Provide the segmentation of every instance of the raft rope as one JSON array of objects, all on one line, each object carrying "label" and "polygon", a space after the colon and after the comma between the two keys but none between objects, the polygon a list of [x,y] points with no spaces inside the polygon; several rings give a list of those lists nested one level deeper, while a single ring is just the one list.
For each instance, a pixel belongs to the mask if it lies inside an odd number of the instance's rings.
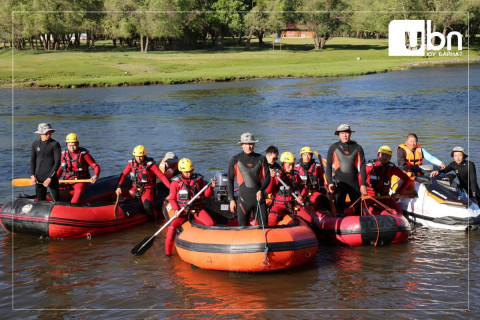
[{"label": "raft rope", "polygon": [[[378,244],[380,233],[378,221],[373,213],[370,212],[367,205],[366,200],[370,199],[377,203],[379,205],[390,213],[393,214],[397,213],[393,210],[393,209],[382,203],[373,197],[366,195],[368,196],[361,196],[349,207],[352,208],[360,199],[361,201],[361,208],[364,207],[369,215],[371,215],[376,223],[377,229],[377,236],[374,244],[375,248]],[[362,209],[361,211],[361,215],[364,215]]]},{"label": "raft rope", "polygon": [[264,254],[265,252],[265,257],[263,261],[262,261],[260,265],[264,267],[266,267],[270,266],[270,264],[268,260],[268,253],[269,251],[267,239],[265,228],[265,223],[264,225],[263,217],[261,213],[260,202],[257,201],[257,207],[255,215],[255,218],[258,222],[257,217],[259,214],[260,216],[265,239],[265,249]]}]

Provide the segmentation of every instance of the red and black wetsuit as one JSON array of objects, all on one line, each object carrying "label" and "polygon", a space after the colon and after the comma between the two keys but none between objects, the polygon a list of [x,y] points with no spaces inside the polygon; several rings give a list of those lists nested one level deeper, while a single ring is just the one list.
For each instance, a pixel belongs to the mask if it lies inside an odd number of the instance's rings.
[{"label": "red and black wetsuit", "polygon": [[[100,173],[100,167],[89,153],[87,149],[79,147],[76,153],[71,153],[67,150],[63,150],[61,158],[61,165],[57,172],[57,177],[60,178],[63,172],[66,180],[85,179],[91,178],[88,167],[90,166],[94,169],[94,174],[98,177]],[[82,194],[88,187],[88,183],[75,183],[73,186],[73,196],[70,203],[78,203]]]},{"label": "red and black wetsuit", "polygon": [[369,161],[366,165],[366,174],[367,178],[366,181],[367,191],[369,196],[386,196],[390,194],[391,180],[392,176],[398,176],[403,182],[396,192],[400,194],[404,192],[408,187],[411,182],[411,180],[408,175],[393,163],[389,162],[383,164],[378,160],[373,161]]},{"label": "red and black wetsuit", "polygon": [[317,210],[321,208],[328,210],[330,210],[330,202],[326,196],[325,197],[326,191],[324,177],[324,170],[322,165],[316,163],[313,158],[309,163],[300,162],[295,165],[295,170],[298,171],[300,177],[307,191],[307,199],[306,199],[309,203],[313,204],[315,209]]},{"label": "red and black wetsuit", "polygon": [[459,181],[459,186],[468,192],[470,198],[475,199],[480,205],[480,192],[479,187],[477,182],[477,178],[475,165],[472,161],[464,160],[461,164],[457,164],[455,161],[451,162],[448,166],[438,171],[442,173],[447,173],[451,171],[454,171]]},{"label": "red and black wetsuit", "polygon": [[[303,200],[306,196],[307,192],[301,179],[296,170],[293,170],[289,173],[282,170],[278,175],[271,177],[269,185],[265,192],[272,194],[273,201],[268,218],[268,225],[273,226],[283,219],[284,216],[288,213],[293,214],[297,214],[303,218],[306,222],[312,223],[312,218],[304,208],[298,205],[294,196],[295,195]],[[280,178],[288,186],[289,190],[280,182]]]},{"label": "red and black wetsuit", "polygon": [[[374,161],[369,161],[366,165],[366,181],[367,191],[369,196],[388,196],[390,192],[392,175],[398,176],[403,182],[395,192],[401,194],[409,187],[412,182],[408,175],[393,163],[389,162],[383,164],[378,160]],[[397,212],[402,212],[401,209],[393,199],[386,199],[381,201],[386,204],[391,208],[395,208]]]},{"label": "red and black wetsuit", "polygon": [[[202,198],[209,198],[213,193],[213,189],[210,185],[191,205],[180,214],[180,216],[174,219],[168,228],[165,245],[165,251],[166,255],[170,255],[172,250],[176,228],[182,225],[186,220],[190,213],[195,222],[208,226],[213,226],[214,222],[208,213],[204,209]],[[169,203],[172,210],[179,210],[187,205],[187,204],[206,184],[201,175],[195,174],[189,179],[180,174],[172,178],[170,189]]]},{"label": "red and black wetsuit", "polygon": [[228,197],[230,201],[234,199],[234,182],[235,176],[239,187],[237,203],[237,213],[240,226],[248,226],[251,212],[256,212],[257,204],[256,194],[260,189],[262,192],[262,199],[260,202],[260,216],[256,216],[258,225],[267,224],[267,216],[264,191],[268,186],[270,182],[270,173],[268,165],[263,156],[253,152],[249,154],[242,152],[231,158],[228,171]]},{"label": "red and black wetsuit", "polygon": [[127,175],[130,174],[133,186],[129,192],[129,195],[133,197],[140,196],[145,209],[152,219],[157,219],[159,214],[153,205],[156,183],[156,177],[160,178],[163,183],[168,187],[170,187],[170,182],[160,170],[155,162],[152,158],[146,158],[143,163],[138,163],[134,158],[129,161],[122,174],[119,181],[118,187],[121,187]]},{"label": "red and black wetsuit", "polygon": [[40,139],[34,141],[31,148],[30,167],[30,174],[35,176],[38,182],[35,187],[36,189],[36,195],[38,200],[46,200],[47,188],[42,184],[46,179],[51,178],[51,182],[49,186],[50,192],[53,200],[58,201],[60,197],[59,192],[59,182],[56,174],[61,162],[61,148],[58,142],[50,138],[49,140],[43,141]]},{"label": "red and black wetsuit", "polygon": [[[361,185],[366,185],[366,181],[365,160],[363,148],[354,141],[349,141],[346,143],[339,141],[330,146],[327,156],[326,176],[328,184],[333,184],[332,172],[332,168],[335,169],[335,179],[337,183],[336,203],[337,211],[344,212],[346,195],[350,195],[350,200],[354,203],[361,195],[358,180],[358,175],[360,172],[361,181]],[[357,213],[360,213],[360,202],[358,202]]]}]

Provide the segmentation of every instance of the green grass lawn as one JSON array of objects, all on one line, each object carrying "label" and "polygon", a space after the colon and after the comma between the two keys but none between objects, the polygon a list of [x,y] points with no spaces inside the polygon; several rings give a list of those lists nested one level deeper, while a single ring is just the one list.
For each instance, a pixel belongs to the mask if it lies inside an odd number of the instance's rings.
[{"label": "green grass lawn", "polygon": [[[186,83],[206,81],[224,81],[240,79],[298,77],[317,77],[347,75],[356,75],[401,70],[420,64],[450,62],[466,63],[468,56],[465,45],[461,57],[388,57],[388,39],[334,38],[328,41],[324,50],[313,50],[313,39],[282,39],[282,51],[277,46],[272,50],[272,38],[266,38],[264,47],[259,47],[257,43],[252,43],[252,51],[243,51],[243,46],[227,46],[224,50],[156,51],[140,53],[137,48],[122,49],[111,47],[111,41],[97,42],[95,49],[47,51],[35,50],[12,51],[4,49],[0,50],[0,87],[12,87],[12,59],[14,64],[13,68],[14,86],[23,87],[80,87]],[[470,49],[469,57],[472,61],[480,58],[478,47]]]}]

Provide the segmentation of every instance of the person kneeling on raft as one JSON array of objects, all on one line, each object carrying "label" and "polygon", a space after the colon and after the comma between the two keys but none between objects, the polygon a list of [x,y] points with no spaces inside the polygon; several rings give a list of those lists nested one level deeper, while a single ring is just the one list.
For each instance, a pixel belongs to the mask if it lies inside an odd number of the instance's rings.
[{"label": "person kneeling on raft", "polygon": [[142,201],[145,210],[151,219],[156,219],[161,216],[153,204],[157,177],[161,179],[165,186],[170,187],[170,182],[160,170],[153,158],[147,157],[147,149],[142,145],[137,145],[133,151],[134,158],[129,161],[120,178],[116,191],[117,196],[121,195],[122,192],[121,187],[127,175],[130,174],[133,185],[126,196],[135,197],[140,197]]},{"label": "person kneeling on raft", "polygon": [[[288,213],[298,215],[306,221],[310,223],[312,222],[312,218],[303,207],[304,203],[303,200],[307,193],[301,178],[296,170],[293,170],[295,159],[294,155],[290,152],[284,152],[280,158],[282,165],[281,171],[277,171],[277,174],[270,179],[270,183],[265,192],[272,194],[273,201],[268,218],[268,225],[271,226],[276,225]],[[286,185],[286,186],[281,182],[282,180]]]},{"label": "person kneeling on raft", "polygon": [[[186,158],[182,158],[178,163],[178,168],[181,174],[172,178],[172,182],[170,186],[170,190],[169,203],[175,215],[181,208],[185,207],[190,200],[206,185],[202,175],[193,173],[194,166],[190,159]],[[204,210],[202,198],[207,198],[211,196],[217,181],[212,180],[212,184],[188,207],[182,212],[180,216],[174,219],[168,228],[165,245],[165,252],[167,256],[171,255],[176,228],[182,225],[188,218],[192,218],[196,223],[208,226],[213,226],[214,222],[208,213]]]},{"label": "person kneeling on raft", "polygon": [[[66,136],[66,143],[67,149],[62,152],[61,157],[61,165],[57,171],[57,178],[60,178],[63,173],[66,180],[91,179],[92,184],[96,183],[97,180],[100,173],[100,166],[96,163],[94,159],[90,154],[88,150],[82,147],[79,147],[79,138],[75,133],[71,133]],[[89,184],[84,182],[80,182],[78,183],[74,183],[72,187],[74,193],[70,203],[78,203],[82,195],[88,187]],[[91,177],[88,167],[92,167],[94,171],[94,175]]]},{"label": "person kneeling on raft", "polygon": [[322,209],[330,211],[331,209],[330,202],[326,195],[326,189],[324,177],[324,170],[321,161],[321,156],[317,153],[320,163],[317,163],[313,158],[313,150],[308,146],[304,146],[300,151],[300,159],[294,168],[299,174],[304,184],[307,191],[307,203],[312,203],[316,211]]}]

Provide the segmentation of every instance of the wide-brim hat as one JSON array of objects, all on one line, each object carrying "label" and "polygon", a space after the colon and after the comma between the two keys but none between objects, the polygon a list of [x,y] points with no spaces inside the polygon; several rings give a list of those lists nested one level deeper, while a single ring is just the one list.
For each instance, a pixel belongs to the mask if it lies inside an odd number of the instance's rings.
[{"label": "wide-brim hat", "polygon": [[341,132],[356,132],[351,129],[350,125],[346,124],[342,124],[338,126],[335,132],[335,135],[338,135],[340,131]]},{"label": "wide-brim hat", "polygon": [[174,163],[178,163],[178,158],[175,153],[171,152],[167,152],[164,158],[166,163],[170,164]]},{"label": "wide-brim hat", "polygon": [[463,153],[465,157],[463,158],[467,158],[469,156],[466,153],[464,148],[460,146],[457,146],[453,148],[451,152],[451,157],[453,157],[454,152],[461,152]]},{"label": "wide-brim hat", "polygon": [[251,143],[255,143],[259,141],[257,140],[255,140],[254,135],[252,133],[246,132],[248,133],[244,133],[241,135],[240,142],[238,142],[238,144]]},{"label": "wide-brim hat", "polygon": [[40,134],[45,134],[50,131],[54,132],[57,130],[54,130],[50,124],[46,123],[41,123],[37,125],[39,126],[38,127],[36,132],[35,130],[35,133]]}]

